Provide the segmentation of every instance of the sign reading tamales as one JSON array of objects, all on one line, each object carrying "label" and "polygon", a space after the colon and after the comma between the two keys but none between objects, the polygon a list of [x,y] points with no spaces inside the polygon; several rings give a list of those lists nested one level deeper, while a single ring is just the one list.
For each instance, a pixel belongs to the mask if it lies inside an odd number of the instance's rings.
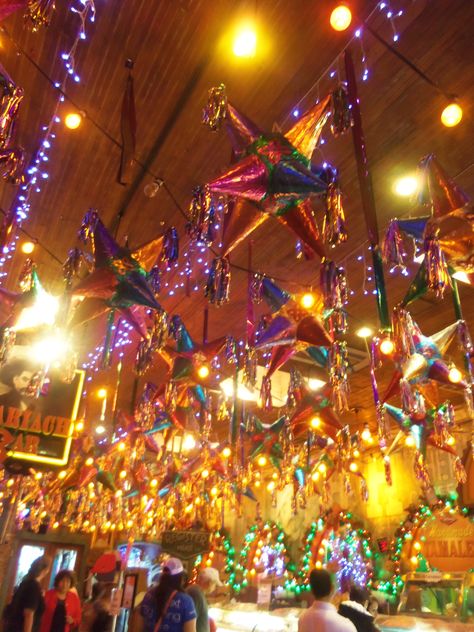
[{"label": "sign reading tamales", "polygon": [[165,531],[162,535],[162,539],[161,543],[163,551],[171,555],[179,558],[183,560],[188,560],[205,553],[209,551],[210,533],[201,531]]},{"label": "sign reading tamales", "polygon": [[33,467],[40,465],[63,467],[67,465],[84,381],[84,371],[75,371],[72,381],[64,382],[59,371],[51,370],[38,397],[32,386],[39,367],[28,360],[23,349],[22,355],[15,357],[0,368],[0,461],[4,461],[10,470],[20,472],[23,466],[29,464]]}]

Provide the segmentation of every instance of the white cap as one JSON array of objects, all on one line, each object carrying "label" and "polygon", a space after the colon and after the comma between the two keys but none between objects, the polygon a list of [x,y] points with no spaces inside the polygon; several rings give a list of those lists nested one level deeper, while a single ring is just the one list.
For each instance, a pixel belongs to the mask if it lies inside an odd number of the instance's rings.
[{"label": "white cap", "polygon": [[224,584],[220,581],[219,573],[217,569],[213,567],[206,567],[199,571],[199,577],[217,585],[218,586],[223,586]]},{"label": "white cap", "polygon": [[183,573],[184,569],[182,563],[178,558],[170,557],[165,563],[162,570],[166,571],[171,575],[177,575]]}]

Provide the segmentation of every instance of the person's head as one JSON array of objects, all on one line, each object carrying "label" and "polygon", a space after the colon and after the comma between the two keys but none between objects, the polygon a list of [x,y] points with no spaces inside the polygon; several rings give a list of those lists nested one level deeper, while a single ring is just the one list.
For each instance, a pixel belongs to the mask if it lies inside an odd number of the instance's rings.
[{"label": "person's head", "polygon": [[309,576],[309,582],[312,593],[315,599],[321,601],[329,601],[332,595],[334,586],[330,573],[324,569],[313,569]]},{"label": "person's head", "polygon": [[173,592],[182,590],[184,583],[184,568],[180,559],[171,557],[164,564],[158,585],[155,591],[157,614],[160,617],[170,596]]},{"label": "person's head", "polygon": [[44,578],[50,569],[51,561],[48,556],[42,556],[33,561],[28,572],[28,576],[39,581]]},{"label": "person's head", "polygon": [[3,366],[1,377],[1,381],[8,386],[15,390],[23,396],[29,396],[29,388],[30,382],[35,372],[33,366],[26,361],[21,359],[17,359]]},{"label": "person's head", "polygon": [[197,583],[204,593],[209,594],[213,593],[216,588],[223,585],[220,579],[218,569],[211,567],[205,567],[199,571],[197,579]]},{"label": "person's head", "polygon": [[349,595],[349,599],[362,605],[365,607],[367,607],[369,600],[370,594],[368,590],[362,587],[356,585],[352,585],[350,589]]},{"label": "person's head", "polygon": [[67,593],[74,585],[74,577],[70,570],[61,570],[56,574],[54,581],[54,587],[57,592],[61,594]]}]

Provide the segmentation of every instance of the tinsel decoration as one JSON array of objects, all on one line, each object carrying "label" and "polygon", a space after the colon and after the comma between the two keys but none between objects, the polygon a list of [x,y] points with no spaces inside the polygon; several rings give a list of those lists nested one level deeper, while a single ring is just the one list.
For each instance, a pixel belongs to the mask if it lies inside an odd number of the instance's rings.
[{"label": "tinsel decoration", "polygon": [[[449,412],[448,415],[448,420],[445,407],[441,407],[436,411],[433,422],[434,434],[434,440],[438,446],[442,447],[447,443],[450,437],[448,430],[449,418]],[[449,403],[448,408],[452,406]]]},{"label": "tinsel decoration", "polygon": [[414,472],[417,479],[426,483],[428,483],[430,479],[429,478],[429,474],[427,470],[423,455],[417,450],[415,451],[414,468]]},{"label": "tinsel decoration", "polygon": [[227,99],[225,85],[221,83],[219,86],[211,88],[208,92],[208,100],[207,104],[203,110],[202,117],[203,123],[209,127],[213,131],[218,131],[226,117],[227,109]]},{"label": "tinsel decoration", "polygon": [[390,486],[393,484],[391,466],[390,458],[389,456],[385,456],[383,457],[384,467],[384,471],[386,483]]},{"label": "tinsel decoration", "polygon": [[369,498],[369,495],[367,483],[365,479],[361,474],[360,476],[360,491],[361,497],[364,502],[367,502]]},{"label": "tinsel decoration", "polygon": [[258,359],[256,350],[252,347],[246,346],[245,350],[243,370],[243,382],[245,386],[250,388],[254,388],[257,382],[257,371]]},{"label": "tinsel decoration", "polygon": [[161,271],[159,265],[154,265],[151,269],[148,275],[148,281],[155,295],[158,295],[161,291]]},{"label": "tinsel decoration", "polygon": [[348,398],[349,392],[348,373],[347,342],[337,341],[332,344],[329,353],[329,364],[330,384],[332,388],[332,398],[335,408],[340,412],[348,409]]},{"label": "tinsel decoration", "polygon": [[88,244],[92,237],[94,231],[99,219],[98,211],[94,209],[89,209],[89,211],[85,214],[78,232],[78,237],[83,243]]},{"label": "tinsel decoration", "polygon": [[226,360],[230,364],[238,365],[238,352],[236,340],[233,336],[227,336],[226,341],[225,352]]},{"label": "tinsel decoration", "polygon": [[262,408],[265,411],[271,411],[273,407],[272,401],[271,384],[271,378],[265,375],[262,379],[262,383],[261,387],[260,396]]},{"label": "tinsel decoration", "polygon": [[25,19],[31,21],[33,26],[33,32],[44,26],[46,27],[50,24],[55,7],[55,0],[28,0],[27,10],[25,14]]},{"label": "tinsel decoration", "polygon": [[8,360],[9,354],[15,344],[16,336],[16,332],[9,328],[2,328],[0,336],[0,366],[4,364]]},{"label": "tinsel decoration", "polygon": [[0,149],[9,149],[13,138],[19,108],[24,95],[23,90],[15,84],[0,64]]},{"label": "tinsel decoration", "polygon": [[473,386],[473,381],[472,364],[471,359],[474,353],[474,348],[468,327],[466,322],[463,320],[459,322],[457,331],[458,337],[459,345],[464,356],[464,365],[468,376],[467,385],[464,395],[467,409],[470,417],[474,418]]},{"label": "tinsel decoration", "polygon": [[207,186],[197,186],[193,191],[193,195],[189,210],[189,221],[186,226],[187,232],[191,239],[202,243],[206,245],[211,245],[214,237],[214,231],[213,227],[215,211],[210,191]]},{"label": "tinsel decoration", "polygon": [[429,234],[425,237],[424,244],[425,259],[423,263],[426,269],[428,285],[430,289],[434,292],[437,298],[442,298],[446,287],[450,285],[450,279],[447,265],[444,254],[437,238],[435,234]]},{"label": "tinsel decoration", "polygon": [[390,223],[385,235],[382,247],[382,257],[384,262],[392,269],[398,268],[405,272],[406,270],[405,260],[407,255],[404,246],[403,240],[397,219],[393,219]]},{"label": "tinsel decoration", "polygon": [[262,284],[265,276],[259,273],[255,273],[252,278],[249,288],[250,296],[253,303],[257,304],[261,302],[263,298],[262,293]]},{"label": "tinsel decoration", "polygon": [[34,280],[34,276],[35,266],[31,258],[27,258],[20,272],[18,283],[20,289],[24,292],[31,290],[33,285]]},{"label": "tinsel decoration", "polygon": [[290,376],[286,404],[287,408],[293,408],[297,403],[297,399],[299,390],[301,386],[302,381],[302,377],[300,372],[293,368],[290,368]]},{"label": "tinsel decoration", "polygon": [[397,353],[403,361],[415,353],[415,345],[413,337],[415,330],[415,325],[408,311],[400,306],[394,308],[392,315],[392,325],[393,339]]},{"label": "tinsel decoration", "polygon": [[161,256],[162,261],[166,263],[167,266],[169,266],[177,261],[179,257],[179,238],[177,230],[175,227],[169,227],[166,231],[163,238],[163,246]]},{"label": "tinsel decoration", "polygon": [[342,200],[341,191],[335,178],[328,186],[325,197],[326,208],[323,223],[323,238],[325,243],[333,247],[345,242],[348,236],[345,224],[345,215]]},{"label": "tinsel decoration", "polygon": [[229,301],[230,282],[231,276],[229,260],[225,257],[213,259],[205,289],[205,295],[211,303],[219,305]]},{"label": "tinsel decoration", "polygon": [[320,274],[320,288],[322,292],[324,300],[324,307],[327,313],[327,319],[331,333],[342,334],[346,332],[347,328],[347,316],[345,306],[348,300],[348,291],[347,280],[344,268],[336,265],[333,261],[325,260],[321,263]]},{"label": "tinsel decoration", "polygon": [[66,289],[70,289],[72,285],[73,278],[77,276],[80,270],[81,265],[83,261],[83,255],[82,251],[78,248],[73,248],[68,251],[68,256],[63,265],[63,277],[66,285]]},{"label": "tinsel decoration", "polygon": [[168,316],[164,310],[157,310],[153,316],[153,323],[148,332],[148,338],[141,340],[137,348],[137,352],[135,364],[135,370],[138,375],[142,375],[152,367],[154,353],[163,348],[167,341],[169,329]]},{"label": "tinsel decoration", "polygon": [[25,158],[24,150],[19,147],[15,147],[9,148],[0,149],[0,177],[5,181],[11,184],[16,185],[20,184],[22,180],[22,174],[24,166]]},{"label": "tinsel decoration", "polygon": [[454,462],[454,472],[456,479],[459,484],[465,484],[467,481],[467,474],[463,464],[460,458],[459,457],[455,457]]},{"label": "tinsel decoration", "polygon": [[332,93],[332,109],[331,132],[336,137],[346,132],[352,125],[352,116],[349,104],[348,94],[345,86],[341,83]]}]

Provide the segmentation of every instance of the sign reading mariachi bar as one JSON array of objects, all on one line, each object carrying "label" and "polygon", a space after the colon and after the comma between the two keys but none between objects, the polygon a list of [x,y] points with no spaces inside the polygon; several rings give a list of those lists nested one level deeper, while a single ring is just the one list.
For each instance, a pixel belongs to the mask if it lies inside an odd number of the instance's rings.
[{"label": "sign reading mariachi bar", "polygon": [[474,524],[469,518],[460,516],[453,516],[453,521],[449,523],[442,522],[438,516],[428,522],[422,532],[426,539],[423,543],[422,551],[432,568],[445,572],[466,572],[474,566]]},{"label": "sign reading mariachi bar", "polygon": [[65,383],[53,370],[48,376],[49,380],[47,386],[37,399],[28,396],[26,384],[31,377],[31,371],[20,366],[11,368],[8,375],[8,364],[0,370],[0,384],[11,388],[0,395],[0,461],[5,461],[10,470],[21,469],[20,465],[43,465],[63,467],[68,463],[74,430],[74,423],[77,417],[84,380],[84,371],[75,371],[73,379],[70,383]]}]

